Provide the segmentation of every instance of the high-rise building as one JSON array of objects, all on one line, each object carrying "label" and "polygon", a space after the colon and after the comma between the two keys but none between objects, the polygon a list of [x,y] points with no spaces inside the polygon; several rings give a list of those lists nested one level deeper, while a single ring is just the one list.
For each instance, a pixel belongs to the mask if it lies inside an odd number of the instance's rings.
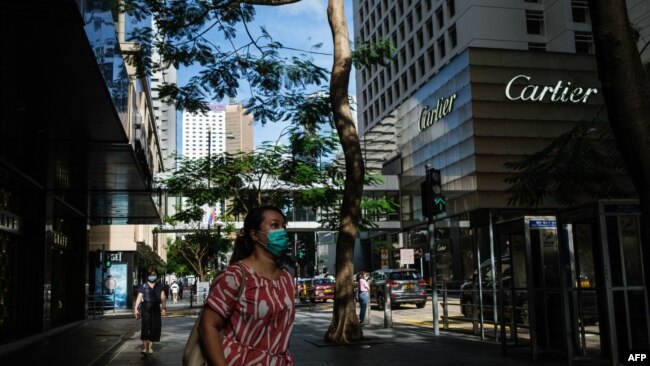
[{"label": "high-rise building", "polygon": [[[151,77],[151,83],[153,107],[158,134],[160,141],[160,147],[165,171],[173,171],[175,167],[175,155],[177,155],[176,147],[177,143],[177,113],[175,105],[170,105],[160,100],[157,89],[162,83],[175,84],[177,80],[176,77],[176,69],[171,65],[167,70],[158,70],[154,71]],[[157,54],[154,58],[160,58]]]},{"label": "high-rise building", "polygon": [[[641,260],[640,207],[625,171],[613,174],[620,185],[616,190],[589,189],[587,185],[570,187],[573,204],[567,205],[548,196],[536,205],[513,205],[511,186],[505,179],[516,173],[505,165],[536,154],[557,138],[583,122],[608,123],[595,58],[589,9],[586,0],[426,0],[420,1],[354,0],[355,39],[372,42],[386,37],[397,47],[396,59],[389,65],[356,71],[359,129],[368,168],[399,176],[400,218],[400,243],[432,258],[431,267],[420,258],[422,273],[448,296],[460,299],[457,308],[443,304],[446,322],[452,318],[484,338],[484,320],[497,315],[493,336],[499,336],[504,345],[529,344],[534,360],[542,353],[565,353],[572,363],[574,356],[604,358],[616,365],[618,355],[637,348],[649,348],[648,302],[644,266]],[[645,47],[650,29],[650,2],[641,0],[627,0],[630,22],[640,33],[639,49],[645,49],[642,59],[649,60],[650,48]],[[435,206],[422,198],[432,179],[439,180],[442,195],[436,196]],[[383,266],[375,239],[362,243],[373,258],[373,267]],[[539,183],[549,178],[549,174],[570,175],[574,170],[563,172],[539,171]],[[503,291],[495,298],[490,291],[507,288],[518,293],[516,300]],[[497,307],[498,298],[509,303],[509,308]],[[486,282],[462,280],[484,276]],[[429,221],[424,212],[429,206],[433,212]],[[588,141],[612,139],[601,136]],[[555,159],[575,159],[564,155]]]},{"label": "high-rise building", "polygon": [[253,150],[253,116],[246,114],[241,104],[210,104],[208,113],[188,113],[184,111],[182,115],[182,156],[190,158],[197,158],[223,153],[249,152]]},{"label": "high-rise building", "polygon": [[226,130],[227,134],[225,151],[229,153],[244,152],[252,152],[254,149],[254,139],[253,118],[253,114],[246,114],[243,105],[232,103],[226,106]]}]

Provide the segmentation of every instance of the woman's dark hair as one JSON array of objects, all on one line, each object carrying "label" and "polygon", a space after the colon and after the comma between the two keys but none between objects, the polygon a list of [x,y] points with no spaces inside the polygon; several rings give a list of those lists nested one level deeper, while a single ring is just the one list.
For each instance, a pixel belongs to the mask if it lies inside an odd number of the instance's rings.
[{"label": "woman's dark hair", "polygon": [[154,266],[150,266],[147,268],[147,272],[146,275],[148,276],[152,273],[156,273],[157,276],[159,273],[156,267]]},{"label": "woman's dark hair", "polygon": [[278,212],[282,216],[286,224],[286,218],[283,212],[277,207],[269,205],[257,207],[248,212],[244,221],[244,225],[236,239],[232,255],[230,259],[230,264],[235,263],[251,255],[256,244],[251,236],[251,231],[255,230],[259,230],[264,219],[264,213],[270,210]]}]

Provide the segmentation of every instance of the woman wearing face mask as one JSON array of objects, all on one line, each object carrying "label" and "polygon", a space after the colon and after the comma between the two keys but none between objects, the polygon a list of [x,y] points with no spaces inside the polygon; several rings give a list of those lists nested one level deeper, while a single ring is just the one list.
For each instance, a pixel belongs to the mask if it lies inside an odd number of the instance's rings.
[{"label": "woman wearing face mask", "polygon": [[158,281],[158,274],[156,269],[152,265],[147,272],[148,274],[146,282],[139,287],[134,309],[134,315],[136,319],[142,317],[141,339],[143,342],[143,348],[141,353],[145,355],[153,353],[153,342],[159,342],[161,334],[161,315],[166,315],[166,300],[162,284]]},{"label": "woman wearing face mask", "polygon": [[[292,359],[289,353],[289,341],[295,315],[293,279],[289,273],[281,267],[281,259],[285,254],[289,244],[284,214],[277,208],[272,206],[264,206],[251,210],[246,217],[242,230],[236,241],[230,264],[225,271],[216,278],[205,304],[199,328],[204,351],[211,365],[292,365]],[[245,286],[241,287],[243,278]]]}]

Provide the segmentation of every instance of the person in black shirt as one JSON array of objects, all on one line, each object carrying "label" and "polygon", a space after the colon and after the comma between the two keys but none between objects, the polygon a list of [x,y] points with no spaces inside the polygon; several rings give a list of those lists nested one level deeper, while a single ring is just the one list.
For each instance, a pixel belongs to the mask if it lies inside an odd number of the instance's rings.
[{"label": "person in black shirt", "polygon": [[134,315],[136,319],[142,317],[141,339],[143,342],[142,354],[153,354],[152,342],[159,342],[161,334],[161,316],[166,315],[166,299],[162,284],[158,281],[158,273],[155,267],[148,268],[148,276],[146,282],[141,285],[138,290],[138,294],[134,308]]}]

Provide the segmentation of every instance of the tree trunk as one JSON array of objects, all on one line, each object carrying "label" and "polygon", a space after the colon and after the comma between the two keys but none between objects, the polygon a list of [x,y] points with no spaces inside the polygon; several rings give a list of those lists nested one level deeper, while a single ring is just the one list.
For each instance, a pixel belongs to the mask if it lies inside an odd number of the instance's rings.
[{"label": "tree trunk", "polygon": [[357,232],[357,226],[360,219],[360,205],[363,187],[364,169],[359,139],[350,109],[348,91],[349,81],[351,70],[351,47],[344,9],[344,0],[328,0],[328,18],[332,33],[334,48],[334,58],[330,83],[330,92],[331,104],[336,126],[340,139],[345,159],[346,175],[341,209],[340,214],[341,218],[336,250],[336,291],[332,321],[329,328],[324,337],[327,342],[346,343],[362,339],[363,335],[356,313],[356,309],[354,300],[353,261],[354,248]]},{"label": "tree trunk", "polygon": [[[639,52],[631,33],[626,4],[625,0],[589,0],[589,7],[592,19],[597,63],[609,121],[619,149],[639,197],[642,211],[641,223],[642,237],[642,245],[647,246],[650,242],[650,83],[642,64]],[[644,248],[643,253],[646,283],[650,283],[650,249]]]}]

